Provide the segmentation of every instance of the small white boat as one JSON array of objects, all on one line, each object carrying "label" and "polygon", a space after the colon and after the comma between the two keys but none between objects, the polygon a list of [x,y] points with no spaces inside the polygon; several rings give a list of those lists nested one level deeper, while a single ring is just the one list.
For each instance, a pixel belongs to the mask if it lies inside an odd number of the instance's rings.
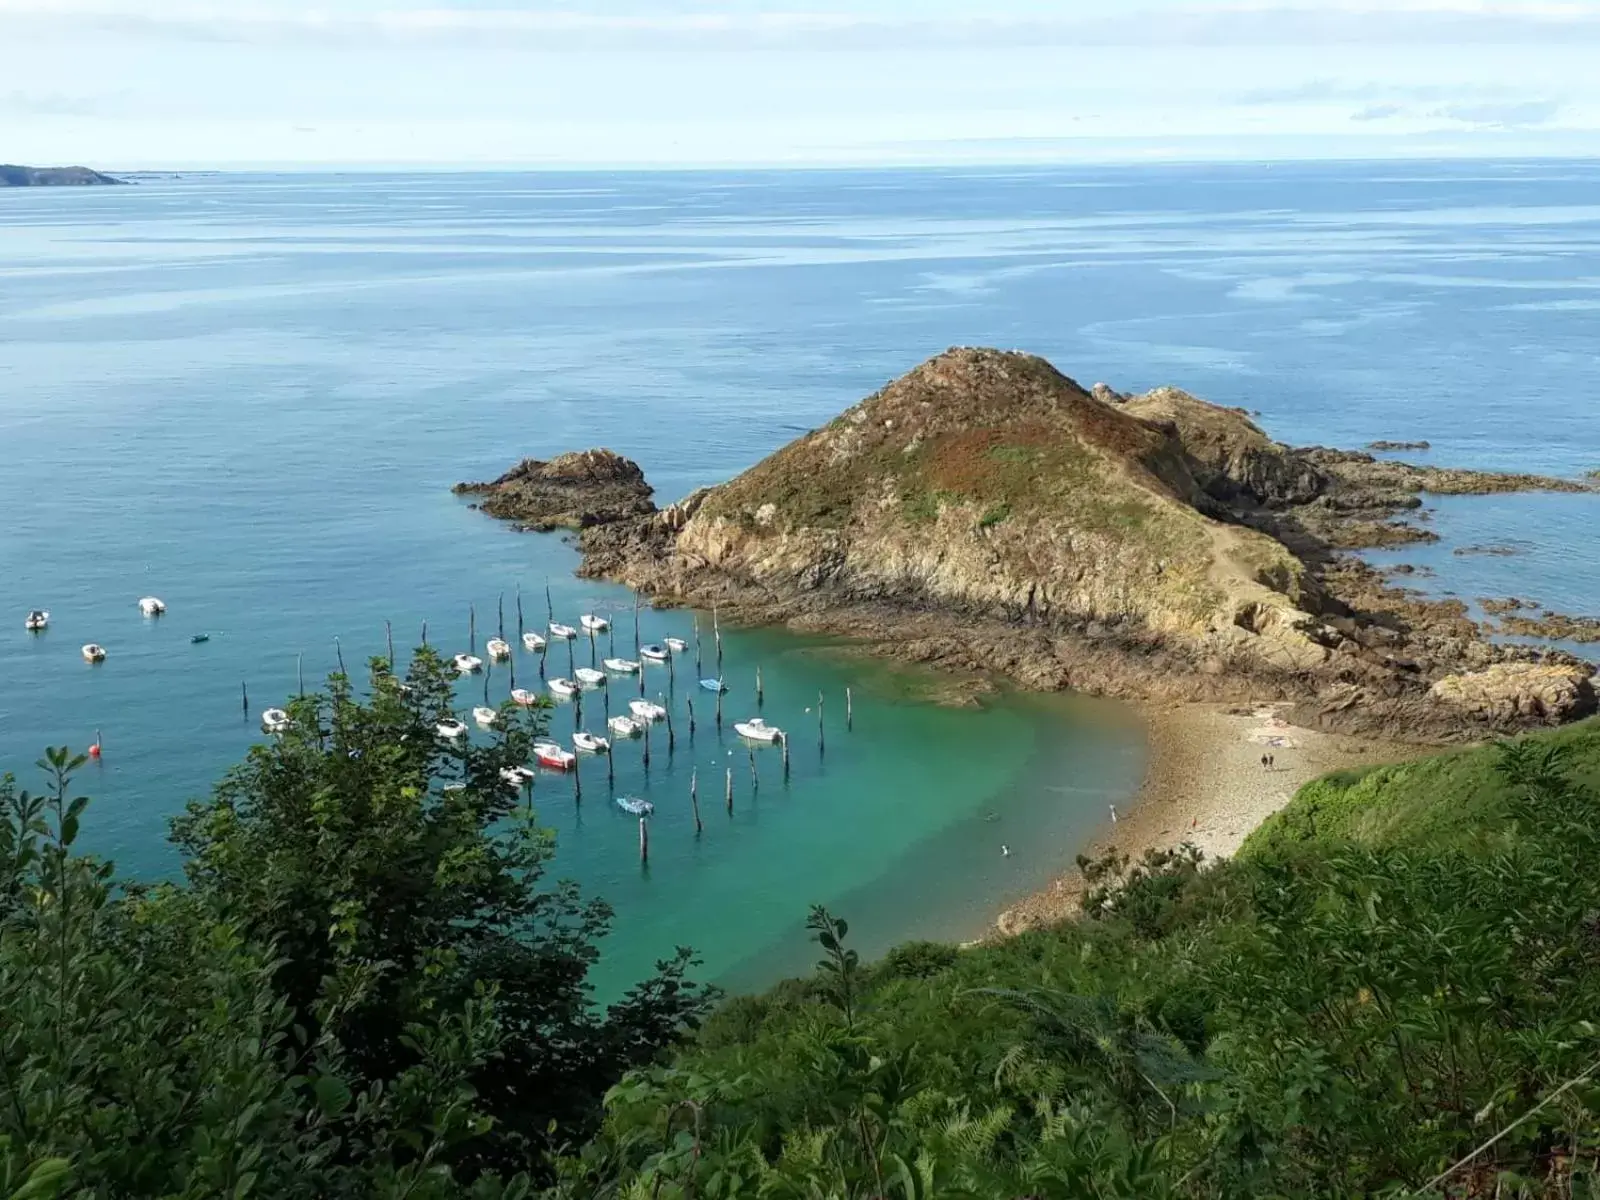
[{"label": "small white boat", "polygon": [[552,621],[549,625],[550,637],[561,640],[573,640],[577,635],[577,630],[571,626]]},{"label": "small white boat", "polygon": [[642,699],[631,700],[629,707],[634,716],[645,722],[653,722],[663,720],[667,716],[665,708],[658,704]]},{"label": "small white boat", "polygon": [[534,744],[533,751],[537,762],[542,766],[553,769],[562,770],[571,769],[576,763],[576,754],[566,750],[557,743],[549,741],[539,741]]},{"label": "small white boat", "polygon": [[476,706],[472,711],[473,718],[480,728],[488,729],[496,725],[499,719],[499,714],[495,709],[484,706]]},{"label": "small white boat", "polygon": [[546,648],[547,643],[545,638],[537,632],[528,631],[524,633],[521,640],[526,650],[530,652],[538,652]]},{"label": "small white boat", "polygon": [[604,633],[611,627],[608,619],[594,614],[583,614],[580,618],[580,624],[585,631],[592,633]]},{"label": "small white boat", "polygon": [[699,686],[703,690],[717,694],[725,693],[729,690],[723,680],[719,678],[715,679],[708,678],[699,680]]},{"label": "small white boat", "polygon": [[280,708],[269,708],[262,713],[261,724],[264,732],[270,734],[281,734],[288,731],[291,725],[291,721],[287,712]]},{"label": "small white boat", "polygon": [[641,816],[653,814],[654,808],[650,802],[639,798],[622,796],[617,798],[616,802],[618,807],[631,814]]},{"label": "small white boat", "polygon": [[48,626],[50,615],[48,611],[42,610],[31,610],[25,620],[25,628],[30,631],[42,631]]},{"label": "small white boat", "polygon": [[466,675],[476,673],[482,669],[483,663],[481,659],[474,655],[463,653],[454,656],[454,664],[459,674]]},{"label": "small white boat", "polygon": [[575,668],[574,674],[577,682],[585,688],[594,688],[606,686],[607,676],[602,671],[586,667]]},{"label": "small white boat", "polygon": [[438,737],[447,741],[456,741],[465,736],[469,730],[465,724],[457,720],[448,719],[437,723],[436,730]]},{"label": "small white boat", "polygon": [[667,649],[674,653],[683,653],[687,648],[687,642],[683,639],[675,637],[665,637],[664,642]]},{"label": "small white boat", "polygon": [[139,600],[139,608],[145,617],[155,617],[164,614],[166,610],[166,605],[161,599],[154,597],[146,597]]},{"label": "small white boat", "polygon": [[607,739],[589,733],[585,731],[576,731],[573,736],[573,741],[576,751],[593,754],[605,753],[611,748]]},{"label": "small white boat", "polygon": [[638,737],[642,731],[640,723],[629,717],[620,715],[611,718],[608,722],[608,727],[615,736],[626,738]]},{"label": "small white boat", "polygon": [[499,777],[513,790],[520,790],[527,783],[536,778],[536,773],[530,768],[523,766],[514,766],[500,769]]},{"label": "small white boat", "polygon": [[510,697],[513,703],[521,707],[531,707],[537,704],[539,699],[538,695],[531,691],[519,688],[511,690]]},{"label": "small white boat", "polygon": [[577,694],[580,689],[572,680],[557,677],[549,679],[547,685],[550,691],[554,694],[561,697],[571,697]]},{"label": "small white boat", "polygon": [[501,638],[492,638],[486,644],[486,650],[491,659],[498,661],[503,661],[512,658],[512,645]]},{"label": "small white boat", "polygon": [[621,674],[633,674],[640,671],[642,665],[639,661],[620,658],[607,658],[602,661],[607,670]]},{"label": "small white boat", "polygon": [[665,662],[670,658],[670,653],[664,646],[653,644],[641,646],[639,652],[642,659],[658,663]]},{"label": "small white boat", "polygon": [[784,735],[782,729],[766,724],[761,718],[752,718],[744,722],[736,722],[733,727],[739,736],[756,742],[773,743],[780,741]]},{"label": "small white boat", "polygon": [[97,644],[90,643],[83,646],[81,652],[83,657],[87,662],[96,663],[103,661],[106,657],[106,650]]}]

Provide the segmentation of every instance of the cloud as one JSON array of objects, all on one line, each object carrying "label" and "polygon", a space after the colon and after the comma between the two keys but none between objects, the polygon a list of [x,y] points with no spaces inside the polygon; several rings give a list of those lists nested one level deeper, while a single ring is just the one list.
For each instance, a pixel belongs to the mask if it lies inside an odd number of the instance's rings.
[{"label": "cloud", "polygon": [[1505,129],[1526,128],[1549,124],[1559,115],[1562,105],[1557,101],[1536,100],[1517,103],[1505,103],[1451,104],[1433,111],[1430,115],[1480,127]]},{"label": "cloud", "polygon": [[550,9],[392,7],[366,10],[306,7],[303,0],[267,7],[116,0],[0,0],[0,28],[11,38],[30,32],[79,36],[92,32],[115,36],[210,42],[364,44],[375,42],[517,46],[549,50],[698,48],[711,49],[816,48],[865,50],[975,47],[1157,45],[1567,44],[1600,40],[1600,7],[1590,4],[1433,3],[1428,0],[1394,3],[1241,4],[1203,3],[1153,8],[1150,3],[1106,16],[1097,5],[1038,17],[999,5],[984,17],[832,11],[717,10],[612,12]]},{"label": "cloud", "polygon": [[1507,87],[1492,85],[1397,85],[1393,83],[1341,81],[1330,79],[1314,79],[1294,86],[1250,90],[1238,95],[1235,103],[1250,106],[1275,106],[1284,104],[1358,102],[1368,102],[1378,106],[1403,103],[1436,103],[1470,98],[1489,99],[1505,98],[1517,94]]},{"label": "cloud", "polygon": [[0,114],[19,116],[70,116],[77,117],[98,115],[105,111],[104,99],[93,97],[33,93],[14,90],[8,93],[0,93]]},{"label": "cloud", "polygon": [[1381,121],[1400,116],[1406,112],[1405,108],[1397,104],[1389,103],[1369,105],[1352,114],[1351,120],[1360,122]]}]

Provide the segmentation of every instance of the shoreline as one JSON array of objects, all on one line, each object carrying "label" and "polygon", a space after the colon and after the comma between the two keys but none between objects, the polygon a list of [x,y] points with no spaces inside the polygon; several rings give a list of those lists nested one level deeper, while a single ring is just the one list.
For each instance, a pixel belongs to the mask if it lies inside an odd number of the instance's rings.
[{"label": "shoreline", "polygon": [[[1208,861],[1232,856],[1260,823],[1286,805],[1302,785],[1332,770],[1397,762],[1433,752],[1432,748],[1382,739],[1322,732],[1288,724],[1281,715],[1293,706],[1279,701],[1245,706],[1217,704],[1135,705],[1146,726],[1148,756],[1144,780],[1127,811],[1104,821],[1091,840],[1074,850],[1092,858],[1114,849],[1137,861],[1146,851],[1173,848],[1190,841],[1201,849]],[[991,935],[1010,936],[1077,917],[1085,883],[1076,866],[1070,861],[1050,884],[1002,911],[995,919]],[[1260,765],[1263,753],[1275,758],[1271,768]]]}]

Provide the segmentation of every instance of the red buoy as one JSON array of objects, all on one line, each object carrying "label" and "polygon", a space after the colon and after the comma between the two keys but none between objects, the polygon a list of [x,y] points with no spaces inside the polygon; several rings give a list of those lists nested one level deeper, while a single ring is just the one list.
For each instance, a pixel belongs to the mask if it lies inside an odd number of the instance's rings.
[{"label": "red buoy", "polygon": [[90,747],[88,752],[90,757],[96,759],[101,757],[102,750],[101,745],[97,742]]}]

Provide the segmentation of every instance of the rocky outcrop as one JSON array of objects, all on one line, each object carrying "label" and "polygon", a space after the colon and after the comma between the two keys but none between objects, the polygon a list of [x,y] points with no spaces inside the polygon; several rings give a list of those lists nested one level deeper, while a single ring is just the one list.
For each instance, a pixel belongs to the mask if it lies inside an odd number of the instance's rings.
[{"label": "rocky outcrop", "polygon": [[119,185],[122,181],[84,167],[38,168],[0,164],[0,187],[85,186]]},{"label": "rocky outcrop", "polygon": [[1447,676],[1432,687],[1433,698],[1498,727],[1513,728],[1533,723],[1554,725],[1594,714],[1596,710],[1596,696],[1590,672],[1581,667],[1536,663],[1499,663],[1483,671],[1470,674]]},{"label": "rocky outcrop", "polygon": [[1243,410],[1224,408],[1199,399],[1177,388],[1160,388],[1126,401],[1125,410],[1149,422],[1169,426],[1197,468],[1196,474],[1204,489],[1218,500],[1232,503],[1243,499],[1261,505],[1306,504],[1320,497],[1328,487],[1328,479],[1312,464],[1290,448],[1272,441]]},{"label": "rocky outcrop", "polygon": [[1371,451],[1384,452],[1411,451],[1423,451],[1431,449],[1431,443],[1426,440],[1411,441],[1379,440],[1368,444],[1367,449]]},{"label": "rocky outcrop", "polygon": [[637,464],[604,448],[560,455],[547,461],[527,459],[493,482],[456,484],[454,493],[484,497],[477,506],[492,516],[520,523],[527,528],[542,531],[563,527],[577,529],[654,514],[653,491]]}]

